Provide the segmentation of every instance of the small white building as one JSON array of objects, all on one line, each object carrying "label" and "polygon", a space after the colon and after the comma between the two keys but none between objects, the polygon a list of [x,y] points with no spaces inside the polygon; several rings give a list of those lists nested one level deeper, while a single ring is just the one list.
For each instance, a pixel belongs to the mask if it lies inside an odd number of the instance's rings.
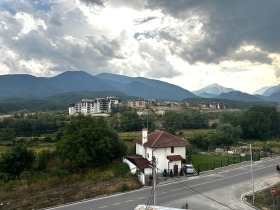
[{"label": "small white building", "polygon": [[[157,169],[156,174],[162,174],[165,170],[169,173],[171,170],[175,176],[178,175],[179,171],[182,167],[182,161],[186,156],[186,146],[190,146],[190,144],[187,140],[180,138],[176,136],[163,131],[157,130],[153,132],[148,135],[148,131],[145,127],[142,131],[142,138],[135,139],[136,145],[136,153],[137,157],[141,157],[142,159],[146,159],[151,165],[152,157],[155,156],[157,163]],[[141,180],[142,184],[147,183],[147,179],[152,173],[150,166],[148,170],[142,170],[142,175]],[[131,157],[132,158],[136,156],[128,156],[124,158],[124,162],[130,161],[129,165],[131,170],[134,168],[139,168],[139,166],[131,161]],[[142,182],[144,179],[146,182]]]},{"label": "small white building", "polygon": [[151,175],[152,173],[152,165],[148,160],[144,158],[140,155],[135,155],[131,156],[127,156],[123,158],[123,162],[127,163],[129,166],[132,174],[137,174],[140,182],[143,184],[141,185],[147,185],[150,183],[146,183],[149,181],[147,176]]}]

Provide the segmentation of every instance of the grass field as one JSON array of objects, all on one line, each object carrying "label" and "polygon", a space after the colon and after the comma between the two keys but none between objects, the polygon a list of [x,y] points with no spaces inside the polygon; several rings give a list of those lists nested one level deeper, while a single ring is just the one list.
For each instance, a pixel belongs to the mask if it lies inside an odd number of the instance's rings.
[{"label": "grass field", "polygon": [[200,173],[202,171],[213,170],[216,168],[222,167],[238,163],[245,161],[249,161],[250,160],[250,156],[243,157],[239,156],[229,155],[217,155],[199,154],[193,154],[189,156],[189,161],[191,161],[193,165],[197,172],[199,169]]},{"label": "grass field", "polygon": [[[35,146],[29,147],[29,149],[33,150],[36,154],[40,153],[43,150],[51,150],[51,151],[55,150],[55,143],[41,143],[43,144],[39,144]],[[0,154],[2,154],[7,151],[10,147],[8,146],[0,146]]]}]

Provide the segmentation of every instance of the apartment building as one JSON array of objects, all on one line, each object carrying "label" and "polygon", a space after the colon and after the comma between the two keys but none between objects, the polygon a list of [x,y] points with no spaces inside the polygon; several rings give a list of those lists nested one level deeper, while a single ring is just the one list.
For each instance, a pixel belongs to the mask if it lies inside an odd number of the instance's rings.
[{"label": "apartment building", "polygon": [[118,104],[119,104],[120,100],[118,98],[114,97],[109,97],[105,98],[97,98],[93,100],[91,99],[83,99],[75,103],[69,105],[69,115],[76,115],[80,114],[87,115],[101,114],[106,113],[110,113],[114,107]]},{"label": "apartment building", "polygon": [[130,100],[122,102],[122,105],[133,108],[146,108],[146,106],[152,106],[156,105],[157,101],[155,100],[151,100],[140,99],[136,100]]}]

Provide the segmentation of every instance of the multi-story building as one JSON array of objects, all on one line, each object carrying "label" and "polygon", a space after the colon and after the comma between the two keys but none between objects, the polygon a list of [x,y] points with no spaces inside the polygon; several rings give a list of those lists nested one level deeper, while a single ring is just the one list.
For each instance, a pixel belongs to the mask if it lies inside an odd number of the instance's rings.
[{"label": "multi-story building", "polygon": [[106,98],[97,98],[93,100],[85,99],[83,99],[73,104],[70,104],[69,109],[69,115],[75,115],[79,114],[88,115],[99,114],[106,113],[110,113],[112,110],[120,101],[118,98],[114,97],[108,97]]},{"label": "multi-story building", "polygon": [[209,104],[209,108],[218,110],[225,109],[225,105],[223,103],[219,102],[213,102]]},{"label": "multi-story building", "polygon": [[122,105],[133,108],[146,108],[146,106],[149,106],[156,105],[157,101],[156,103],[156,100],[149,100],[143,99],[140,99],[136,100],[130,100],[122,102]]}]

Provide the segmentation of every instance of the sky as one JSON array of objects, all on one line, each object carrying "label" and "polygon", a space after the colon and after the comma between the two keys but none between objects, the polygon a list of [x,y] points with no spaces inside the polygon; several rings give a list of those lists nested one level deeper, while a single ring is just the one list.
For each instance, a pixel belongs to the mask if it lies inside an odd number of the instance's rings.
[{"label": "sky", "polygon": [[105,72],[134,77],[144,77],[164,81],[177,85],[190,91],[194,91],[214,83],[244,92],[251,93],[263,87],[279,85],[280,81],[280,0],[237,0],[231,1],[217,0],[52,0],[0,0],[0,75],[9,74],[30,74],[40,77],[51,77],[66,71],[84,71],[94,75]]}]

